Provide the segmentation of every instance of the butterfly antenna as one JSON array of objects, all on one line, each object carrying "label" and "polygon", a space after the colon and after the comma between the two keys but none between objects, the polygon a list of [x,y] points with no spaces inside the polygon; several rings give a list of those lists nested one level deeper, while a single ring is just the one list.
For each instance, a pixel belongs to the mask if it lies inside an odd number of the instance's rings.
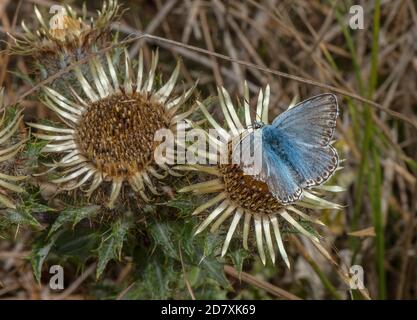
[{"label": "butterfly antenna", "polygon": [[[255,121],[252,121],[252,128],[253,128],[257,125],[255,124],[263,123],[262,121],[262,117],[261,113],[260,115],[257,111],[255,112]],[[261,119],[260,121],[257,121],[256,119]]]}]

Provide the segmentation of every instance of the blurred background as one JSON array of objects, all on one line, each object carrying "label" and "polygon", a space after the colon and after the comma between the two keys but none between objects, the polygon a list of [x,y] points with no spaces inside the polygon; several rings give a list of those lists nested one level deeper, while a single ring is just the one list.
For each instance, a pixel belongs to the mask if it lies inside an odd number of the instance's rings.
[{"label": "blurred background", "polygon": [[[220,54],[255,65],[259,68],[231,62],[202,52],[151,39],[143,39],[129,43],[129,52],[133,58],[143,47],[146,62],[150,62],[151,50],[159,46],[161,59],[160,70],[167,73],[172,70],[178,56],[183,60],[182,71],[185,86],[199,78],[199,94],[204,97],[216,94],[216,85],[223,85],[235,99],[242,94],[244,80],[248,82],[252,98],[256,99],[259,89],[269,84],[271,88],[271,118],[282,112],[292,101],[300,101],[317,94],[330,91],[328,85],[336,89],[341,112],[337,125],[336,138],[344,169],[338,172],[333,181],[346,189],[333,200],[343,205],[344,210],[323,212],[322,220],[328,227],[321,230],[326,240],[326,248],[342,266],[359,265],[363,270],[365,288],[372,299],[417,299],[417,186],[416,182],[417,156],[417,2],[413,0],[379,1],[317,0],[228,0],[167,0],[129,1],[118,1],[126,10],[120,21],[113,23],[112,28],[119,38],[147,33]],[[66,290],[58,292],[51,290],[46,283],[38,285],[33,275],[30,257],[34,235],[33,230],[15,227],[8,235],[0,239],[0,299],[65,299],[116,298],[132,284],[132,262],[127,259],[112,264],[100,280],[94,278],[94,263],[88,262],[81,268],[70,262],[65,276]],[[340,279],[337,269],[307,242],[288,249],[294,262],[292,270],[286,270],[283,264],[265,267],[256,259],[250,259],[243,265],[244,275],[241,279],[226,269],[226,275],[231,287],[218,287],[210,298],[283,299],[280,289],[305,299],[349,299],[354,297]],[[1,49],[5,49],[10,40],[6,32],[17,35],[22,32],[21,20],[35,30],[38,26],[33,9],[34,4],[47,16],[50,7],[57,3],[70,4],[75,10],[81,10],[83,1],[0,0],[0,27]],[[0,86],[5,86],[6,102],[13,103],[33,86],[27,79],[33,70],[26,57],[0,54]],[[44,118],[49,113],[32,94],[21,102],[26,108],[26,118]],[[190,297],[177,293],[184,290],[164,282],[165,289],[175,293],[149,298]],[[87,3],[88,10],[93,17],[96,10],[101,8],[102,2],[94,0]],[[360,5],[363,15],[355,16],[357,11],[350,12],[352,5]],[[358,101],[355,95],[371,100],[378,105]],[[264,67],[285,73],[281,75],[264,72]],[[212,109],[217,117],[221,117],[221,110]]]}]

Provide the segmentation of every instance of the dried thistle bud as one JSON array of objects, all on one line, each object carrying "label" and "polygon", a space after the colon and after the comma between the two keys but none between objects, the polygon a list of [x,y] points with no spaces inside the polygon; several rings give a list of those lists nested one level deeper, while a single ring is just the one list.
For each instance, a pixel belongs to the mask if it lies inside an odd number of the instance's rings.
[{"label": "dried thistle bud", "polygon": [[[14,38],[14,44],[9,51],[13,54],[28,56],[32,57],[36,66],[36,76],[45,79],[64,69],[79,60],[102,48],[109,46],[113,40],[112,35],[110,31],[111,23],[118,20],[121,14],[120,5],[117,4],[117,0],[104,1],[103,8],[99,11],[96,19],[88,20],[86,11],[85,10],[82,17],[78,17],[75,11],[69,6],[62,6],[58,5],[52,6],[50,12],[54,14],[49,20],[42,16],[38,8],[35,6],[34,10],[40,26],[36,31],[32,31],[23,20],[22,25],[24,32],[22,37],[18,38]],[[51,82],[51,87],[58,87],[63,80],[72,81],[71,74],[67,74]]]}]

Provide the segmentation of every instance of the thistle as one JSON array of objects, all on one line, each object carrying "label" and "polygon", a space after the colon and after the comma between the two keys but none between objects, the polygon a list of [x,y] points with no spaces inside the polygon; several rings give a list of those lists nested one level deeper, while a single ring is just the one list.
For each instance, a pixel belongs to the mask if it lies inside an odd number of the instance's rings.
[{"label": "thistle", "polygon": [[16,134],[23,118],[22,112],[21,110],[16,113],[11,120],[7,120],[5,107],[3,103],[4,97],[4,89],[1,89],[0,94],[0,111],[3,115],[0,121],[0,206],[10,208],[15,208],[16,206],[8,192],[21,193],[25,190],[17,183],[27,178],[23,176],[14,175],[14,163],[17,155],[21,150],[24,145],[25,140],[16,141]]},{"label": "thistle", "polygon": [[[255,122],[250,113],[248,88],[245,84],[244,111],[245,125],[243,125],[227,91],[223,88],[218,89],[220,105],[230,131],[226,131],[210,114],[202,103],[198,103],[206,119],[221,137],[221,140],[207,132],[208,141],[220,150],[226,150],[229,158],[226,164],[208,165],[195,165],[183,166],[182,170],[195,170],[199,172],[214,175],[215,179],[185,187],[179,192],[192,192],[198,194],[216,194],[212,198],[196,209],[192,214],[197,215],[204,214],[208,209],[210,213],[196,230],[197,234],[203,231],[212,223],[211,232],[216,232],[222,224],[227,223],[229,227],[222,249],[222,257],[226,254],[232,238],[239,224],[243,219],[243,247],[248,250],[250,235],[254,230],[258,252],[264,265],[266,261],[264,239],[272,262],[275,263],[275,246],[288,267],[290,263],[284,246],[283,231],[285,226],[307,236],[311,241],[319,242],[319,238],[304,227],[300,219],[314,224],[323,225],[321,221],[303,212],[301,208],[314,209],[340,209],[340,206],[322,198],[323,193],[327,191],[336,192],[343,190],[337,186],[326,186],[320,185],[304,188],[299,199],[286,203],[277,199],[269,188],[267,184],[260,180],[246,174],[240,166],[232,161],[232,142],[252,131],[258,123],[268,124],[268,111],[270,95],[270,87],[266,88],[265,93],[261,90],[258,97]],[[218,155],[207,153],[207,163],[211,163],[209,158],[216,158]]]},{"label": "thistle", "polygon": [[45,88],[44,104],[61,118],[63,127],[31,123],[31,126],[45,132],[34,135],[49,142],[42,151],[48,154],[56,154],[61,158],[48,166],[60,176],[51,181],[60,186],[60,190],[67,191],[81,189],[89,196],[102,185],[111,185],[108,207],[112,208],[125,186],[129,185],[145,202],[150,200],[147,191],[157,195],[158,191],[153,179],[162,180],[169,174],[178,175],[165,164],[157,164],[154,158],[154,152],[158,145],[154,140],[155,133],[161,129],[170,129],[175,133],[177,121],[183,120],[192,113],[192,109],[180,114],[176,113],[191,95],[193,88],[178,96],[172,96],[179,73],[180,67],[178,63],[169,80],[160,88],[156,89],[155,76],[158,60],[158,52],[152,54],[151,66],[147,78],[144,78],[143,54],[140,52],[137,72],[135,77],[126,49],[124,59],[124,76],[120,80],[110,52],[106,54],[106,65],[102,64],[98,58],[93,58],[89,64],[93,81],[92,87],[77,66],[74,71],[75,76],[81,87],[86,98],[82,98],[73,88],[68,89],[73,93],[71,99],[67,93],[62,94],[50,88]]},{"label": "thistle", "polygon": [[[35,14],[40,25],[39,29],[33,32],[27,26],[23,20],[22,25],[24,33],[20,39],[14,38],[15,44],[11,47],[10,52],[18,55],[31,56],[35,62],[37,69],[37,75],[44,79],[60,71],[101,48],[108,46],[112,41],[110,30],[110,23],[118,19],[121,14],[120,7],[115,0],[105,1],[102,8],[98,13],[97,19],[87,22],[87,13],[85,11],[82,17],[78,17],[74,10],[69,6],[61,7],[56,14],[47,22],[35,5]],[[62,80],[72,80],[69,73],[52,82],[51,86],[58,86]]]}]

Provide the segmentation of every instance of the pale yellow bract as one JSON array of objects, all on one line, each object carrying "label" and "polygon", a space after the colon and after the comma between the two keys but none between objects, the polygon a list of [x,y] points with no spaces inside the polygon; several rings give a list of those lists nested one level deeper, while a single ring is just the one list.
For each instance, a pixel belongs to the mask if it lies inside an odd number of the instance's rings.
[{"label": "pale yellow bract", "polygon": [[[18,111],[12,119],[7,124],[5,119],[6,112],[4,104],[4,89],[1,89],[0,94],[0,112],[2,116],[0,120],[0,168],[6,168],[8,162],[13,161],[24,145],[25,140],[21,140],[17,142],[11,140],[17,133],[22,120],[23,119],[22,110]],[[26,176],[19,176],[11,175],[6,172],[0,172],[0,205],[9,208],[16,208],[16,205],[8,194],[9,192],[20,193],[24,192],[24,190],[18,183],[21,181],[26,179]]]}]

